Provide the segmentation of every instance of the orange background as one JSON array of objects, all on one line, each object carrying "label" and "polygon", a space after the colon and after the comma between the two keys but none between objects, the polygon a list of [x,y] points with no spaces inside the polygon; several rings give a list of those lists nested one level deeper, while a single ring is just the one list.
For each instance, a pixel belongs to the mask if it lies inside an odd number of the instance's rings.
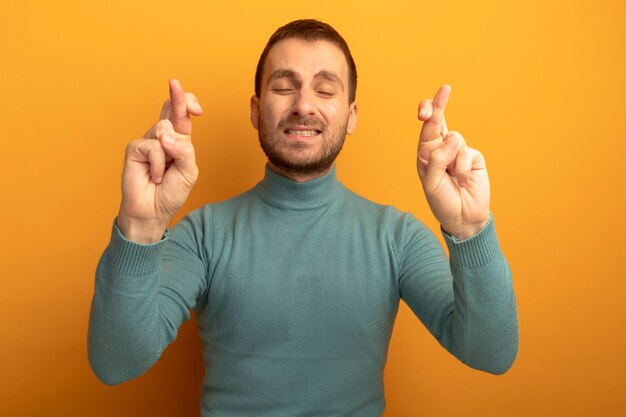
[{"label": "orange background", "polygon": [[279,26],[296,18],[315,17],[333,24],[349,42],[359,69],[359,127],[349,138],[339,161],[338,175],[348,187],[370,199],[413,212],[434,230],[438,228],[426,205],[415,171],[415,150],[420,125],[416,119],[417,104],[445,82],[454,86],[447,112],[448,125],[486,155],[492,186],[492,206],[500,239],[511,266],[518,299],[521,346],[516,364],[499,378],[466,368],[443,350],[403,304],[398,316],[385,372],[388,416],[619,416],[626,410],[626,315],[622,303],[626,277],[624,163],[626,132],[623,103],[626,91],[625,5],[617,0],[525,2],[482,1],[374,2],[353,1],[269,2],[61,1],[57,2],[2,0],[0,11],[1,218],[3,222],[0,291],[0,415],[5,416],[182,416],[198,415],[201,360],[193,322],[187,322],[160,362],[141,378],[113,388],[101,384],[89,370],[86,353],[86,333],[96,262],[107,243],[120,198],[120,180],[125,144],[138,137],[155,122],[167,93],[167,79],[176,76],[199,97],[206,113],[194,123],[194,135],[201,177],[183,211],[234,195],[257,183],[265,162],[247,112],[256,61],[269,35]]}]

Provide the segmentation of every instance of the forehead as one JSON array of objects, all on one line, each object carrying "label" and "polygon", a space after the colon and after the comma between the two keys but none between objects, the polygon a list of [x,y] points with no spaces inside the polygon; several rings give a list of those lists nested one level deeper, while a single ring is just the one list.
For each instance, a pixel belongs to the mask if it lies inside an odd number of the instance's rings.
[{"label": "forehead", "polygon": [[264,82],[275,71],[281,69],[290,69],[302,77],[305,78],[313,76],[321,71],[328,71],[336,73],[347,86],[348,70],[347,61],[341,49],[331,42],[324,40],[309,41],[297,38],[288,38],[277,43],[270,49],[265,62],[263,72],[263,78]]}]

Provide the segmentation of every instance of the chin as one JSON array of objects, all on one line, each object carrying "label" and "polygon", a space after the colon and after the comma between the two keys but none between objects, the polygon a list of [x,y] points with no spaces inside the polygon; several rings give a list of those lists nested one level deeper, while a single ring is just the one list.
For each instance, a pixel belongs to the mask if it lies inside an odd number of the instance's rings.
[{"label": "chin", "polygon": [[343,144],[341,140],[336,147],[327,149],[320,142],[314,143],[303,141],[287,141],[277,140],[269,143],[262,139],[261,133],[259,136],[261,146],[272,165],[284,173],[289,174],[294,174],[299,176],[306,175],[313,175],[323,173],[327,171],[331,168]]}]

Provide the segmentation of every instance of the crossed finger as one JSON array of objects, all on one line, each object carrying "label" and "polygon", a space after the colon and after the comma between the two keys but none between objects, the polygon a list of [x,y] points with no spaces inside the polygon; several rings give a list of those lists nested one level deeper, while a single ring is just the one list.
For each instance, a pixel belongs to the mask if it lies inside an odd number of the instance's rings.
[{"label": "crossed finger", "polygon": [[164,135],[168,135],[173,136],[178,140],[186,140],[188,141],[192,138],[188,135],[184,135],[179,133],[175,131],[173,124],[169,119],[162,119],[150,128],[143,136],[144,139],[161,139]]},{"label": "crossed finger", "polygon": [[175,131],[184,135],[190,135],[192,126],[190,115],[197,116],[202,115],[202,109],[197,98],[194,94],[184,92],[182,85],[177,79],[170,79],[169,86],[170,98],[163,105],[160,117],[161,120],[168,119],[171,121]]},{"label": "crossed finger", "polygon": [[[433,99],[426,99],[419,102],[418,113],[418,119],[424,121],[430,120],[433,114]],[[445,137],[448,132],[447,124],[446,123],[445,116],[442,116],[441,122],[441,135]]]},{"label": "crossed finger", "polygon": [[432,141],[446,136],[448,132],[444,114],[445,108],[448,102],[451,90],[450,85],[444,84],[437,92],[432,100],[430,98],[419,103],[418,118],[424,122],[420,136],[420,143]]}]

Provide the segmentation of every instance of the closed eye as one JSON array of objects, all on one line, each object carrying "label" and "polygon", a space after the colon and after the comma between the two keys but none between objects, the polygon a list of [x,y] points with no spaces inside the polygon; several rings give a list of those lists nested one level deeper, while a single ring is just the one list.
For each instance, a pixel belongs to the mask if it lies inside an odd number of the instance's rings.
[{"label": "closed eye", "polygon": [[292,93],[293,91],[294,93],[294,89],[290,88],[273,88],[272,91],[273,92],[277,94],[283,95]]}]

